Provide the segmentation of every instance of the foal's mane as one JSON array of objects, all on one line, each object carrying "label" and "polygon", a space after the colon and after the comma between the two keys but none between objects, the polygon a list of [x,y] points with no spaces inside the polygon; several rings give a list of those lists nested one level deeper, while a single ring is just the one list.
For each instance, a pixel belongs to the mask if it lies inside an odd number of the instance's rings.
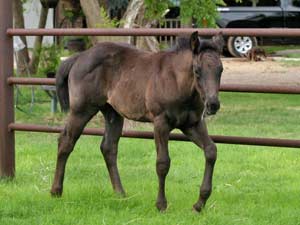
[{"label": "foal's mane", "polygon": [[[183,36],[179,36],[177,39],[176,43],[174,46],[167,50],[169,52],[177,52],[187,50],[191,50],[190,39],[190,37]],[[197,50],[197,53],[199,53],[203,51],[208,50],[218,51],[218,47],[217,46],[213,41],[205,39],[200,39],[200,44]]]}]

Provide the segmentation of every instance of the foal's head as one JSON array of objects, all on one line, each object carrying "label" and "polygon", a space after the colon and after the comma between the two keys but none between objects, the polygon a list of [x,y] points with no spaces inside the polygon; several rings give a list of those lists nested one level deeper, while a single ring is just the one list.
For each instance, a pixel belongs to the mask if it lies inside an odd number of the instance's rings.
[{"label": "foal's head", "polygon": [[210,40],[201,40],[198,36],[198,32],[194,32],[190,38],[190,44],[193,54],[193,72],[195,83],[196,88],[200,95],[205,105],[205,114],[210,115],[214,114],[220,109],[220,103],[218,98],[218,94],[220,85],[221,76],[223,69],[222,63],[220,59],[220,56],[223,49],[224,42],[223,38],[221,34],[216,35]]}]

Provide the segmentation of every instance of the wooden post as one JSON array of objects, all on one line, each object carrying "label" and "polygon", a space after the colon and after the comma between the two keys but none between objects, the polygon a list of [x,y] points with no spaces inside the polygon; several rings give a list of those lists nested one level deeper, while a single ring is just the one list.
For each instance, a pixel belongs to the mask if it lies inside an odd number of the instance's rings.
[{"label": "wooden post", "polygon": [[8,130],[8,125],[14,121],[14,113],[13,90],[13,85],[8,85],[7,80],[8,77],[13,76],[13,38],[7,35],[5,31],[9,28],[12,28],[13,19],[12,18],[12,1],[4,0],[0,0],[0,178],[7,177],[14,177],[15,173],[15,155],[14,136],[14,132]]}]

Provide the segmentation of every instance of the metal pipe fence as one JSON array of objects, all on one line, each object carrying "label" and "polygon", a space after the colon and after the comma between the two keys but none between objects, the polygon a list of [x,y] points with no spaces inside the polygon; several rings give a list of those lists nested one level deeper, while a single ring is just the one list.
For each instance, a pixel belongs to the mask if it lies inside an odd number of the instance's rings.
[{"label": "metal pipe fence", "polygon": [[[247,145],[262,146],[281,147],[300,148],[300,140],[281,139],[269,138],[245,137],[233,136],[229,136],[211,135],[211,137],[216,143],[229,144]],[[9,131],[15,131],[13,130],[22,131],[38,132],[55,133],[60,133],[63,129],[63,127],[52,127],[43,125],[25,124],[11,123],[8,127]],[[122,130],[122,137],[130,138],[147,139],[153,139],[154,137],[153,132],[145,131],[138,131]],[[83,134],[87,135],[100,136],[104,136],[104,129],[94,128],[84,128]],[[182,134],[176,133],[171,133],[169,139],[173,141],[190,141],[187,137]]]},{"label": "metal pipe fence", "polygon": [[172,36],[187,35],[197,30],[200,36],[212,36],[222,32],[224,36],[252,36],[275,37],[300,37],[300,29],[286,28],[280,29],[282,28],[259,29],[257,28],[248,29],[238,28],[215,29],[207,28],[196,29],[192,28],[176,28],[172,29],[166,28],[125,28],[127,29],[119,28],[77,28],[61,29],[56,28],[52,29],[7,29],[5,33],[9,36],[75,36],[138,36]]},{"label": "metal pipe fence", "polygon": [[[227,92],[237,92],[258,93],[263,93],[284,94],[300,94],[300,86],[293,86],[271,85],[249,85],[229,84],[221,84],[220,91]],[[10,85],[18,84],[19,85],[55,85],[55,78],[29,78],[13,77],[9,77],[6,82]]]}]

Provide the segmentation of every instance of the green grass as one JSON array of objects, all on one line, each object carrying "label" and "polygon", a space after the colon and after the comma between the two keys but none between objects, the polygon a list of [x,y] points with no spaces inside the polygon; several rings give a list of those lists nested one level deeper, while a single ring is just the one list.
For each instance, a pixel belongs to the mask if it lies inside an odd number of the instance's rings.
[{"label": "green grass", "polygon": [[281,65],[288,67],[299,67],[300,65],[300,61],[285,61],[280,63],[283,64]]},{"label": "green grass", "polygon": [[284,57],[294,59],[299,59],[297,60],[288,60],[283,62],[282,61],[283,65],[290,67],[300,66],[300,53],[292,53],[288,54]]},{"label": "green grass", "polygon": [[[280,45],[276,46],[263,46],[264,49],[268,55],[273,54],[274,54],[279,51],[287,50],[291,50],[300,49],[300,46],[296,45]],[[284,60],[282,60],[281,64],[284,66],[291,67],[300,66],[300,61]],[[290,54],[286,54],[282,57],[289,58],[300,58],[300,54],[298,53],[288,53]]]},{"label": "green grass", "polygon": [[291,50],[295,49],[299,49],[300,47],[300,46],[296,45],[275,45],[273,46],[263,46],[263,47],[267,54],[273,54],[277,52],[278,51],[287,50],[291,49]]},{"label": "green grass", "polygon": [[[155,171],[155,154],[153,140],[120,139],[119,167],[123,184],[127,192],[127,198],[121,198],[113,193],[103,159],[99,150],[100,137],[82,136],[68,162],[65,181],[63,198],[51,198],[49,193],[54,171],[56,157],[57,135],[48,134],[16,132],[16,177],[13,181],[0,180],[0,225],[25,224],[184,224],[207,224],[280,225],[300,225],[299,209],[300,189],[300,149],[241,146],[218,144],[218,159],[215,172],[213,192],[203,212],[199,214],[192,212],[192,205],[197,200],[200,182],[203,174],[204,160],[202,152],[192,143],[184,142],[170,142],[170,153],[172,164],[167,180],[166,190],[169,206],[165,214],[159,213],[154,206],[157,192],[157,179]],[[208,119],[208,126],[211,134],[265,137],[275,137],[300,139],[299,125],[300,113],[299,96],[285,95],[221,93],[222,107],[218,115]],[[31,114],[17,111],[16,116],[17,121],[27,121],[43,124],[58,125],[63,123],[63,115],[51,115],[47,98],[42,92],[37,92],[37,101]],[[25,97],[21,105],[26,111],[29,107]],[[101,118],[97,118],[91,125],[95,127]]]},{"label": "green grass", "polygon": [[287,56],[285,57],[292,58],[300,58],[300,53],[290,53],[292,54],[287,54]]}]

